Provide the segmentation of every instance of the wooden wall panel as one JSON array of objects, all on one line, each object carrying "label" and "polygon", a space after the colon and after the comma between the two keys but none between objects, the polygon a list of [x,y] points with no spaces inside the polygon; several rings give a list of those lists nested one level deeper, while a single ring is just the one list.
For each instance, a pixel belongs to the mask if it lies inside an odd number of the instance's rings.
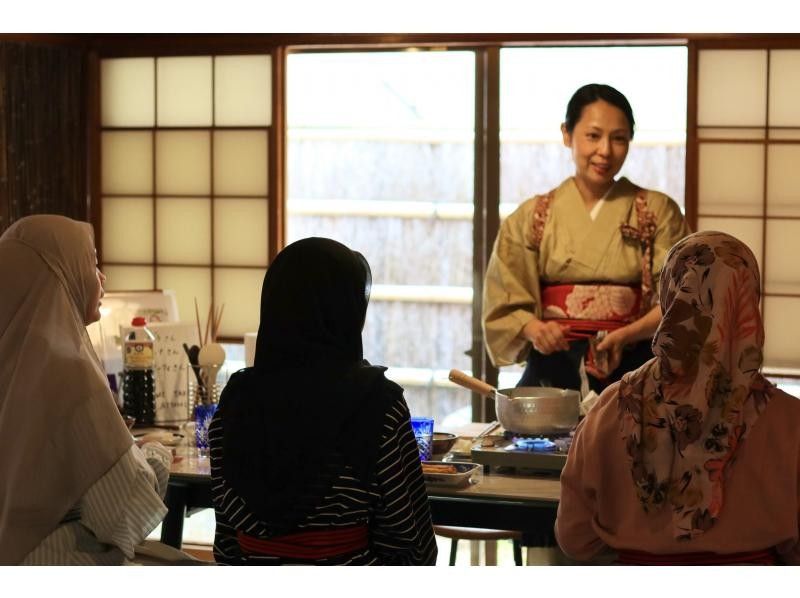
[{"label": "wooden wall panel", "polygon": [[88,221],[86,173],[86,144],[87,114],[85,52],[82,48],[50,46],[21,42],[0,41],[0,233],[16,220],[26,215],[40,213],[55,213]]}]

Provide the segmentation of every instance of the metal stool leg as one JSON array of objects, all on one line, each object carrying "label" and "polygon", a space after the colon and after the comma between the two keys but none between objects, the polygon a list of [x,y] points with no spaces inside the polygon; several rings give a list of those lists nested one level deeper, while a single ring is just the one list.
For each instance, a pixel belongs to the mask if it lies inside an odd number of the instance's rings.
[{"label": "metal stool leg", "polygon": [[519,566],[523,565],[522,559],[522,555],[521,544],[520,540],[516,539],[512,540],[513,546],[513,553],[515,565]]},{"label": "metal stool leg", "polygon": [[449,562],[449,566],[455,566],[456,562],[457,550],[458,539],[454,538],[451,541],[450,557]]}]

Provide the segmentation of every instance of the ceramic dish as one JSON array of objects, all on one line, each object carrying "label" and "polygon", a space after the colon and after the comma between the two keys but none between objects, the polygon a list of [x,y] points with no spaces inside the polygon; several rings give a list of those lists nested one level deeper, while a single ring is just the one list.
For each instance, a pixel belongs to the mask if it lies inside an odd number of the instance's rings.
[{"label": "ceramic dish", "polygon": [[458,438],[455,434],[435,431],[433,434],[432,445],[432,453],[435,455],[443,456],[449,452],[458,439]]},{"label": "ceramic dish", "polygon": [[468,485],[472,476],[479,468],[480,464],[457,462],[429,461],[422,462],[424,480],[427,484],[452,487],[460,487]]}]

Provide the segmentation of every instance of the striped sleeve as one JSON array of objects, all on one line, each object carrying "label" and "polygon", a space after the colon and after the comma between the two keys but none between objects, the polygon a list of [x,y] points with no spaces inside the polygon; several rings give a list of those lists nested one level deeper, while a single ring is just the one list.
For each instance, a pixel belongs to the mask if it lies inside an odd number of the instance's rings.
[{"label": "striped sleeve", "polygon": [[427,495],[422,472],[417,444],[411,428],[409,412],[403,397],[399,394],[398,399],[388,411],[385,417],[377,465],[377,483],[380,496],[374,517],[373,538],[373,547],[382,563],[393,565],[435,565],[437,552]]},{"label": "striped sleeve", "polygon": [[95,482],[59,526],[34,549],[22,563],[26,565],[119,565],[134,557],[134,548],[160,523],[167,511],[161,497],[166,490],[169,472],[163,461],[163,447],[148,450],[148,457],[133,444],[110,470]]},{"label": "striped sleeve", "polygon": [[[148,460],[139,448],[134,445],[110,470],[91,487],[81,501],[82,523],[92,531],[99,541],[119,547],[128,559],[133,559],[135,547],[161,522],[168,511],[161,498],[165,491],[168,474],[160,476],[154,470],[165,469],[162,463],[152,458]],[[164,477],[163,488],[160,483],[159,477]]]}]

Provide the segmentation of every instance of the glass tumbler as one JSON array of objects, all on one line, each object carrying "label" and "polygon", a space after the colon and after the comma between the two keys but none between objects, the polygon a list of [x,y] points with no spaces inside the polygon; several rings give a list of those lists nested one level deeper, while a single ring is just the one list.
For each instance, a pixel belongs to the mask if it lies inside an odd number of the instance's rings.
[{"label": "glass tumbler", "polygon": [[191,412],[189,419],[195,422],[195,443],[199,457],[207,457],[209,453],[208,436],[208,429],[217,408],[220,394],[223,386],[217,383],[202,386],[190,377],[188,381],[188,402]]},{"label": "glass tumbler", "polygon": [[411,424],[418,446],[421,460],[426,461],[430,460],[432,456],[432,445],[434,422],[433,418],[427,417],[411,417]]}]

